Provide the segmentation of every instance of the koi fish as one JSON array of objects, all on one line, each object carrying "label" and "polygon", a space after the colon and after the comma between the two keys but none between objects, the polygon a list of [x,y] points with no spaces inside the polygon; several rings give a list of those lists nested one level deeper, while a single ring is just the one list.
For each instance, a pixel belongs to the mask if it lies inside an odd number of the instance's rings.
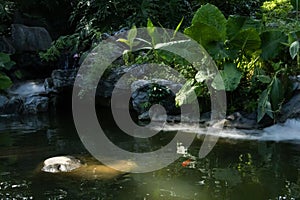
[{"label": "koi fish", "polygon": [[182,162],[181,164],[183,167],[187,167],[189,164],[190,166],[191,160],[189,159],[187,160]]}]

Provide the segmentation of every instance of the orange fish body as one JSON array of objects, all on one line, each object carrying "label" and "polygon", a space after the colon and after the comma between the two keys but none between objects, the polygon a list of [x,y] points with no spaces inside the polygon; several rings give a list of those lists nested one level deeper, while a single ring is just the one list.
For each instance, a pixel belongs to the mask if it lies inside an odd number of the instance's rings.
[{"label": "orange fish body", "polygon": [[191,160],[189,159],[187,160],[182,162],[181,164],[183,167],[187,167],[191,162]]}]

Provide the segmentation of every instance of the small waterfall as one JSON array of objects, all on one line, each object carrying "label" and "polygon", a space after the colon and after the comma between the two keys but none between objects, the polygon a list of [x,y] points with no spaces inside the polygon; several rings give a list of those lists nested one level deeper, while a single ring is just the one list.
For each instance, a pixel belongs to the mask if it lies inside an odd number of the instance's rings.
[{"label": "small waterfall", "polygon": [[43,82],[35,81],[27,81],[29,82],[25,82],[14,85],[8,92],[9,94],[17,96],[30,96],[36,94],[44,93],[45,91],[44,83]]}]

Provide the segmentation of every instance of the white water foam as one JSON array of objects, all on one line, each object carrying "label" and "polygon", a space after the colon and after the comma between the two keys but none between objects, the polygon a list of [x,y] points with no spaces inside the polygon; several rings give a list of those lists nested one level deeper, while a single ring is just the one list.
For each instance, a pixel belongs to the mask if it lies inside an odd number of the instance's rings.
[{"label": "white water foam", "polygon": [[45,92],[45,88],[43,83],[41,83],[34,81],[28,81],[30,82],[21,83],[12,87],[8,92],[13,95],[24,96],[25,96],[42,93]]},{"label": "white water foam", "polygon": [[[209,135],[218,136],[219,138],[223,138],[235,140],[243,140],[266,141],[274,141],[278,142],[283,141],[294,143],[300,143],[300,119],[288,119],[285,123],[281,124],[276,124],[261,130],[255,130],[257,129],[252,130],[230,129],[214,129],[200,128],[195,126],[183,125],[177,126],[179,125],[166,125],[161,129],[164,131],[178,131],[190,133],[197,133],[199,136],[204,135]],[[159,130],[157,127],[153,129]]]},{"label": "white water foam", "polygon": [[264,129],[263,132],[264,130],[262,137],[260,138],[261,140],[274,141],[300,141],[300,119],[289,119],[283,124],[277,124]]}]

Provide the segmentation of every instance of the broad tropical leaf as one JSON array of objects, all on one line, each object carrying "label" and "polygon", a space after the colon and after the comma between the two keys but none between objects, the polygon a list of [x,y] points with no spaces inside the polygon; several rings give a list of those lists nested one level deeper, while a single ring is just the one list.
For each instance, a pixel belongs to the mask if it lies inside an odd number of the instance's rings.
[{"label": "broad tropical leaf", "polygon": [[292,58],[293,59],[296,57],[299,52],[300,48],[300,46],[299,41],[296,41],[291,44],[289,49],[290,55]]},{"label": "broad tropical leaf", "polygon": [[197,11],[194,16],[192,21],[192,25],[199,24],[206,24],[206,25],[214,27],[221,37],[221,38],[224,42],[226,38],[226,19],[220,10],[215,6],[211,4],[207,4],[203,6],[197,10]]},{"label": "broad tropical leaf", "polygon": [[0,73],[0,90],[4,90],[8,88],[12,85],[12,82],[9,77],[5,75]]},{"label": "broad tropical leaf", "polygon": [[286,43],[288,38],[283,32],[279,31],[269,31],[265,32],[260,35],[262,42],[262,56],[261,54],[262,59],[266,60],[274,58],[280,53],[282,47],[282,43]]},{"label": "broad tropical leaf", "polygon": [[11,62],[10,55],[5,53],[0,52],[0,68],[5,68],[6,70],[10,70],[15,63],[16,62],[12,61]]},{"label": "broad tropical leaf", "polygon": [[[219,89],[225,86],[225,90],[228,91],[234,91],[238,86],[242,77],[242,73],[237,69],[235,64],[231,63],[227,63],[229,64],[225,64],[224,68],[225,69],[220,71],[220,74],[223,80],[223,83],[221,82],[217,79],[216,78],[212,84],[212,85],[215,89]],[[219,86],[221,85],[219,84],[224,84],[224,86]]]},{"label": "broad tropical leaf", "polygon": [[195,92],[199,86],[193,86],[195,80],[191,79],[187,81],[176,95],[175,101],[177,106],[180,106],[184,104],[189,104],[193,102],[197,99],[197,96]]},{"label": "broad tropical leaf", "polygon": [[257,122],[260,122],[266,114],[270,116],[272,118],[274,117],[271,106],[269,95],[270,95],[270,91],[269,89],[265,89],[260,96],[258,100],[257,117]]},{"label": "broad tropical leaf", "polygon": [[276,77],[275,76],[272,85],[270,94],[270,98],[273,110],[278,110],[284,98],[284,95],[283,90],[284,92],[283,86],[280,80]]},{"label": "broad tropical leaf", "polygon": [[248,29],[242,30],[230,41],[230,45],[234,48],[242,51],[251,53],[256,51],[259,49],[260,49],[261,44],[261,40],[259,36],[259,33],[254,28],[250,28]]},{"label": "broad tropical leaf", "polygon": [[241,30],[249,29],[250,28],[254,28],[259,31],[261,24],[259,20],[255,20],[247,17],[234,15],[230,15],[227,21],[226,27],[227,25],[227,36],[229,40],[233,40]]},{"label": "broad tropical leaf", "polygon": [[269,83],[272,81],[270,77],[266,75],[258,75],[256,76],[260,82],[268,84]]},{"label": "broad tropical leaf", "polygon": [[209,25],[202,23],[196,23],[189,27],[184,30],[184,33],[199,43],[205,48],[206,48],[206,50],[210,43],[220,41],[222,41],[222,36],[214,26]]}]

